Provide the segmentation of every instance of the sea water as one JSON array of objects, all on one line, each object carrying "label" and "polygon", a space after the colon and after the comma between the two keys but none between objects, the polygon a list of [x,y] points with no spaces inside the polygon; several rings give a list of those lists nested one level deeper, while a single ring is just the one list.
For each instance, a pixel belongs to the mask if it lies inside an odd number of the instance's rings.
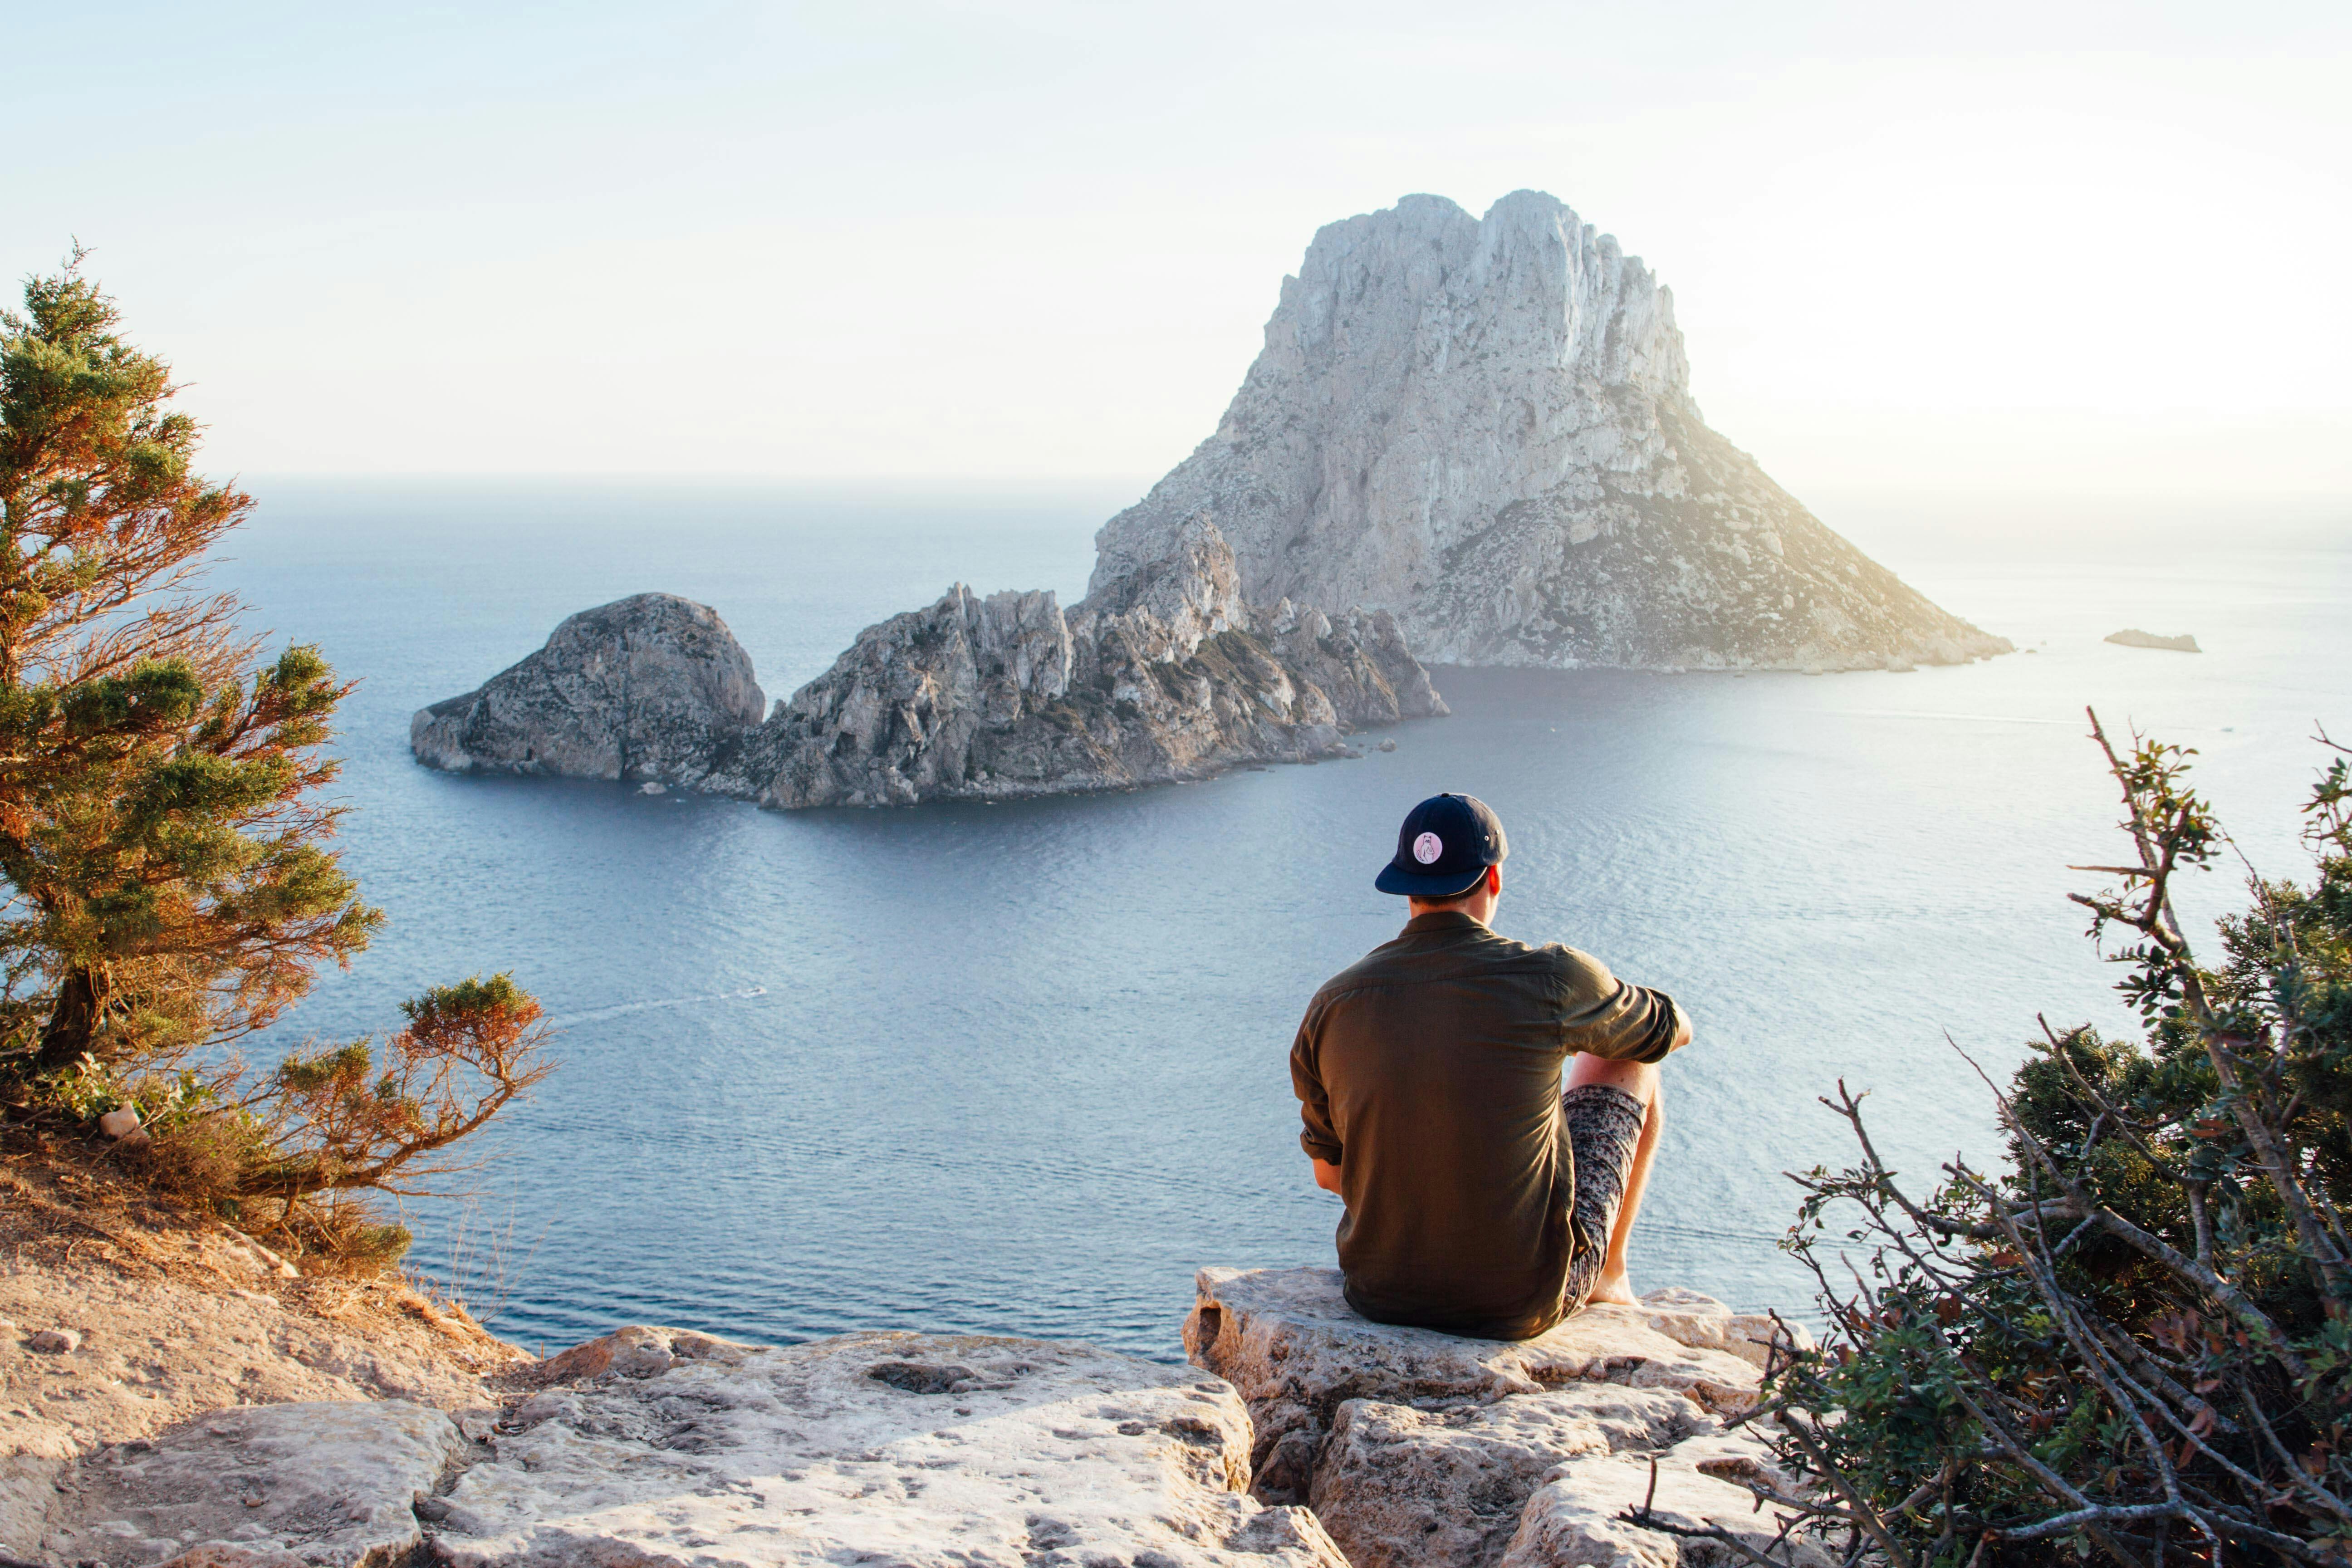
[{"label": "sea water", "polygon": [[[1360,759],[1235,773],[1199,784],[1012,805],[788,814],[611,783],[440,775],[410,760],[409,715],[526,656],[566,614],[641,590],[710,603],[751,652],[772,700],[821,672],[863,626],[935,599],[952,582],[1082,594],[1095,526],[1127,498],[1112,493],[960,498],[702,487],[289,481],[257,486],[264,504],[217,574],[278,640],[316,641],[358,688],[339,736],[345,861],[391,923],[348,973],[333,973],[257,1051],[394,1028],[400,999],[469,973],[510,970],[554,1021],[556,1073],[481,1140],[482,1166],[403,1206],[419,1238],[412,1261],[511,1338],[552,1348],[635,1321],[771,1342],[885,1326],[1076,1337],[1172,1356],[1197,1267],[1330,1263],[1338,1203],[1311,1185],[1286,1065],[1299,1012],[1319,982],[1397,931],[1404,910],[1370,888],[1405,809],[1438,789],[1483,796],[1511,837],[1499,930],[1580,947],[1685,1004],[1697,1033],[1666,1069],[1667,1130],[1632,1254],[1637,1289],[1674,1283],[1810,1317],[1811,1284],[1775,1247],[1800,1195],[1782,1173],[1852,1158],[1851,1133],[1817,1102],[1840,1082],[1863,1092],[1881,1150],[1921,1189],[1947,1160],[1999,1158],[1990,1095],[2040,1024],[2130,1026],[2068,895],[2100,880],[2067,866],[2117,858],[2116,793],[2085,734],[2084,707],[2190,746],[2249,863],[2276,876],[2301,865],[2294,810],[2317,763],[2315,721],[2352,739],[2352,558],[2331,530],[2265,531],[2259,506],[2199,519],[2162,550],[2115,531],[2063,548],[2063,522],[1991,531],[1892,502],[1836,520],[1938,602],[2032,650],[1964,668],[1831,676],[1436,670],[1454,715],[1372,735]],[[2184,891],[2200,928],[2233,903],[2244,870],[2232,861]],[[2198,656],[2123,648],[2101,640],[2121,626],[2200,637]]]}]

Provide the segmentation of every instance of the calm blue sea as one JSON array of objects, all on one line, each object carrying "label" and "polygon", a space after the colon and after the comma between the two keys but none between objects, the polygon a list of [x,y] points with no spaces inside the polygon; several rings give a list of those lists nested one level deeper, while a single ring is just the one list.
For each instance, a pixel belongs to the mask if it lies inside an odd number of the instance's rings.
[{"label": "calm blue sea", "polygon": [[[2113,858],[2115,800],[2084,733],[2083,706],[2192,745],[2248,859],[2270,875],[2296,869],[2294,809],[2318,760],[2315,721],[2352,737],[2352,530],[2278,524],[2262,505],[2178,513],[2157,545],[2126,516],[2057,501],[1990,519],[1956,503],[1860,503],[1830,519],[1946,605],[2033,650],[1968,668],[1831,677],[1437,671],[1454,716],[1394,731],[1396,752],[1147,792],[1005,806],[786,815],[593,783],[444,777],[411,763],[408,716],[528,654],[565,614],[636,591],[661,589],[713,604],[752,654],[771,699],[820,672],[860,628],[948,586],[1083,588],[1096,525],[1131,497],[1110,491],[982,500],[699,487],[286,481],[256,486],[265,505],[218,574],[279,637],[316,641],[360,687],[341,737],[346,858],[391,926],[350,973],[329,975],[275,1042],[390,1029],[401,997],[470,973],[510,969],[560,1023],[560,1071],[496,1133],[466,1197],[412,1204],[416,1261],[511,1338],[552,1348],[635,1321],[776,1341],[866,1327],[1018,1331],[1172,1353],[1197,1266],[1328,1262],[1338,1205],[1309,1184],[1286,1071],[1290,1033],[1311,990],[1402,922],[1370,883],[1406,806],[1440,788],[1478,794],[1504,816],[1514,848],[1500,928],[1532,941],[1565,940],[1685,1002],[1699,1032],[1669,1068],[1669,1131],[1633,1255],[1637,1288],[1683,1283],[1746,1305],[1805,1308],[1806,1283],[1774,1248],[1795,1199],[1781,1173],[1847,1153],[1818,1096],[1840,1079],[1870,1091],[1883,1147],[1927,1185],[1939,1159],[1995,1152],[1987,1095],[1960,1053],[2004,1072],[2036,1020],[2126,1022],[2071,904],[2069,863]],[[2125,650],[2100,638],[2124,625],[2200,637],[2200,656]],[[2239,873],[2224,870],[2189,893],[2206,917],[2231,906]]]}]

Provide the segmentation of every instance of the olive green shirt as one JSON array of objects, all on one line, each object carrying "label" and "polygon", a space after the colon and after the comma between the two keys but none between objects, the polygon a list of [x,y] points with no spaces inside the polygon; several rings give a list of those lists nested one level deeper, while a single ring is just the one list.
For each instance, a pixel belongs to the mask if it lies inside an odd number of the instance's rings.
[{"label": "olive green shirt", "polygon": [[1618,981],[1598,959],[1557,943],[1531,948],[1454,910],[1413,917],[1401,934],[1326,984],[1309,1003],[1290,1061],[1309,1155],[1339,1167],[1346,1212],[1336,1236],[1349,1303],[1367,1318],[1495,1339],[1531,1338],[1559,1321],[1570,1254],[1574,1164],[1561,1114],[1564,1061],[1579,1050],[1618,1060],[1657,1062],[1689,1038],[1688,1024],[1667,995]]}]

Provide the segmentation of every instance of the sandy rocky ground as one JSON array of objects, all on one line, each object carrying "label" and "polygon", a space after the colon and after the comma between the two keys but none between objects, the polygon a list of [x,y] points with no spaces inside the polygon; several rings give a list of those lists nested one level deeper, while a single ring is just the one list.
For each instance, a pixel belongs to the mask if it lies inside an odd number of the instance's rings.
[{"label": "sandy rocky ground", "polygon": [[299,1402],[402,1399],[489,1419],[537,1361],[398,1281],[305,1278],[281,1258],[226,1226],[196,1219],[97,1169],[50,1163],[35,1152],[0,1161],[0,1552],[39,1562],[44,1522],[75,1487],[76,1458],[148,1439],[204,1413],[232,1407]]},{"label": "sandy rocky ground", "polygon": [[1647,1497],[1668,1520],[1767,1544],[1774,1524],[1740,1481],[1776,1477],[1766,1445],[1733,1419],[1753,1404],[1769,1323],[1684,1291],[1660,1291],[1640,1308],[1593,1308],[1537,1341],[1509,1345],[1369,1324],[1347,1310],[1332,1269],[1202,1269],[1184,1335],[1190,1367],[1054,1341],[878,1332],[769,1348],[672,1329],[628,1327],[541,1362],[403,1283],[310,1278],[236,1231],[172,1210],[97,1168],[0,1154],[0,1568],[736,1568],[849,1563],[944,1568],[1703,1568],[1736,1558],[1724,1544],[1634,1526],[1622,1516]]}]

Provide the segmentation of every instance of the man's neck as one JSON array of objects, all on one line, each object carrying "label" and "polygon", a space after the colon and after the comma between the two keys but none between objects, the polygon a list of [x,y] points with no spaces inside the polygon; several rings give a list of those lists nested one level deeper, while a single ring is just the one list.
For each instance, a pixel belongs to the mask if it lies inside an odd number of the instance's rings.
[{"label": "man's neck", "polygon": [[1433,914],[1458,914],[1481,925],[1490,925],[1496,900],[1482,899],[1457,903],[1424,904],[1415,900],[1409,904],[1410,917],[1415,919]]}]

